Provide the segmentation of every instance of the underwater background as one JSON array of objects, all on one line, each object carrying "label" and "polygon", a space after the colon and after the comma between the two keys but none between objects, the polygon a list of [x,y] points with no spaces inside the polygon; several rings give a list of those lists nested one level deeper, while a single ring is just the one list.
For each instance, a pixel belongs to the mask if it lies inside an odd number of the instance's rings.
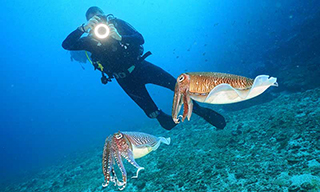
[{"label": "underwater background", "polygon": [[[130,178],[125,191],[320,191],[320,83],[319,78],[320,48],[320,0],[264,0],[224,1],[220,0],[150,1],[142,0],[94,1],[33,1],[12,0],[3,2],[0,8],[1,15],[0,94],[0,191],[110,191],[118,189],[112,186],[102,189],[103,176],[101,168],[101,156],[105,138],[117,131],[139,131],[172,138],[172,145],[162,146],[156,151],[136,161],[146,168],[136,180]],[[224,130],[218,131],[194,114],[189,122],[181,123],[171,131],[166,131],[154,120],[148,118],[144,113],[125,93],[115,81],[103,86],[100,81],[101,74],[88,63],[82,64],[70,60],[70,53],[60,46],[69,33],[85,22],[85,13],[88,8],[95,5],[100,7],[107,13],[111,13],[133,25],[145,38],[144,49],[153,53],[147,60],[164,69],[175,77],[184,72],[206,71],[232,73],[253,78],[261,74],[267,74],[278,78],[279,87],[273,87],[259,97],[240,103],[228,105],[202,105],[217,110],[227,118],[227,126]],[[159,107],[170,114],[172,105],[173,91],[151,85],[147,87]],[[135,171],[127,164],[129,175]]]}]

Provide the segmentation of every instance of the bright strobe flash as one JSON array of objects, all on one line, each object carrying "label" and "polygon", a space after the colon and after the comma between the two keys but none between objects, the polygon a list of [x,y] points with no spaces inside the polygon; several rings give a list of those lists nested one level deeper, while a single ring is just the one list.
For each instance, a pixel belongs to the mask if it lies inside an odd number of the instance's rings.
[{"label": "bright strobe flash", "polygon": [[106,24],[101,23],[97,25],[94,29],[94,33],[97,38],[103,39],[107,37],[108,37],[109,33],[110,33],[110,29],[109,28]]}]

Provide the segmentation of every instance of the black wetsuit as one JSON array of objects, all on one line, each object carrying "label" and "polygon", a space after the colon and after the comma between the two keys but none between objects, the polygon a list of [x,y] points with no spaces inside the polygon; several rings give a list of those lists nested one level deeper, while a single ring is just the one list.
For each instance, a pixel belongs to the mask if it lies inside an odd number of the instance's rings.
[{"label": "black wetsuit", "polygon": [[[124,21],[119,19],[113,19],[112,22],[120,35],[122,36],[122,40],[120,42],[109,36],[106,40],[98,40],[92,36],[80,37],[84,34],[79,28],[74,31],[64,40],[62,45],[64,49],[71,50],[84,50],[92,53],[91,57],[93,62],[99,61],[103,66],[103,72],[116,79],[119,84],[123,89],[139,106],[150,118],[157,118],[162,126],[167,129],[174,127],[173,119],[168,115],[164,117],[158,116],[164,113],[156,107],[156,105],[150,96],[145,85],[149,83],[165,87],[173,91],[175,86],[176,80],[174,77],[162,69],[145,60],[140,60],[141,53],[139,53],[141,47],[144,42],[143,36],[130,25]],[[207,108],[202,108],[194,101],[194,112],[203,116],[209,111],[199,110]],[[222,129],[225,125],[224,118],[219,114],[215,112],[219,118],[219,122],[215,122],[215,126]],[[171,125],[163,125],[168,123]],[[169,122],[162,122],[164,121],[171,121]]]}]

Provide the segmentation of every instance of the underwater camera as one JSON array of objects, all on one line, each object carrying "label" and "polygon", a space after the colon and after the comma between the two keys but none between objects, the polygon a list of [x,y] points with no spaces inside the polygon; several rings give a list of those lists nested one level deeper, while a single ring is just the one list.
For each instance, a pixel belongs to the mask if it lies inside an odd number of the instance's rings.
[{"label": "underwater camera", "polygon": [[111,14],[107,15],[98,15],[98,17],[105,23],[100,23],[95,26],[94,29],[94,34],[97,38],[102,39],[104,39],[108,37],[110,32],[110,30],[108,26],[110,20],[114,19],[114,16]]}]

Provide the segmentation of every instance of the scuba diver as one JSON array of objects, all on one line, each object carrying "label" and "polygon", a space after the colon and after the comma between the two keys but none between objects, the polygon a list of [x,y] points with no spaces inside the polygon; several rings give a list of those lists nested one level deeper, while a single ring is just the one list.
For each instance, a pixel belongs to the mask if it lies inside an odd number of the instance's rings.
[{"label": "scuba diver", "polygon": [[[159,67],[145,60],[145,58],[151,54],[150,52],[143,54],[144,37],[129,24],[121,19],[115,18],[112,14],[106,15],[99,7],[93,6],[88,9],[86,13],[87,22],[79,27],[69,34],[62,44],[63,48],[71,51],[80,50],[84,50],[87,57],[94,67],[100,71],[102,75],[101,80],[102,84],[107,84],[114,77],[122,88],[128,95],[146,114],[150,118],[156,118],[163,128],[170,130],[176,125],[171,116],[159,109],[150,96],[145,85],[150,83],[167,88],[174,91],[176,82],[174,77]],[[212,125],[219,129],[223,129],[226,124],[224,117],[218,113],[210,109],[202,107],[194,101],[194,107],[193,111]],[[89,35],[83,36],[84,33]],[[90,57],[87,52],[91,53]]]}]

